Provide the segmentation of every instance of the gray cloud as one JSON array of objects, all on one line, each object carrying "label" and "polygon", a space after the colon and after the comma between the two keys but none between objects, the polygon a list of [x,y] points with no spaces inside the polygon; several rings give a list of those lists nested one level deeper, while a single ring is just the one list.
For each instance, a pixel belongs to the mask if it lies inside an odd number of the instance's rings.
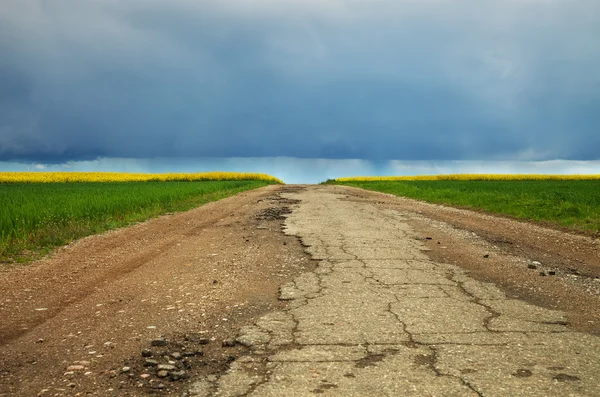
[{"label": "gray cloud", "polygon": [[490,159],[495,160],[598,159],[600,112],[600,50],[596,38],[600,36],[600,4],[594,0],[505,0],[496,2],[385,0],[286,0],[163,1],[151,0],[92,1],[64,0],[4,0],[0,17],[0,160],[64,161],[102,157],[253,157],[286,156],[315,158],[404,159]]}]

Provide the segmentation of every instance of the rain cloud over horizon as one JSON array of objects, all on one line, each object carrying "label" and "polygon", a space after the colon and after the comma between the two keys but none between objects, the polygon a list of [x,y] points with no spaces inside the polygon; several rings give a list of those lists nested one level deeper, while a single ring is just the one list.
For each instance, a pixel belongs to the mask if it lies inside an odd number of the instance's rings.
[{"label": "rain cloud over horizon", "polygon": [[457,0],[130,0],[3,0],[0,9],[0,161],[57,163],[105,158],[261,158],[282,156],[308,159],[541,161],[548,160],[600,160],[600,3],[596,0],[509,0],[487,1]]}]

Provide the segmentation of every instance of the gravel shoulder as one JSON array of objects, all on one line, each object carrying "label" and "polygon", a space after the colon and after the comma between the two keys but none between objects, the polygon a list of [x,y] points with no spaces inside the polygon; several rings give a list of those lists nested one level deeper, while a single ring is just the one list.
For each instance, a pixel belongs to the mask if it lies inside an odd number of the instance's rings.
[{"label": "gravel shoulder", "polygon": [[[281,229],[282,216],[293,202],[280,197],[280,193],[295,189],[287,186],[271,186],[244,193],[182,213],[163,216],[137,225],[82,239],[58,250],[53,255],[25,266],[6,268],[0,272],[0,281],[3,287],[0,306],[0,396],[110,395],[129,396],[156,393],[163,395],[179,395],[189,377],[221,372],[244,348],[222,343],[235,336],[237,330],[260,314],[284,304],[277,300],[277,286],[314,266],[296,238],[283,235]],[[167,365],[169,360],[186,373],[176,380],[156,378],[157,368],[148,359]],[[166,346],[151,346],[154,341],[161,337],[165,338]],[[177,359],[164,356],[172,353],[183,354]],[[152,357],[142,357],[141,352],[148,349]]]}]

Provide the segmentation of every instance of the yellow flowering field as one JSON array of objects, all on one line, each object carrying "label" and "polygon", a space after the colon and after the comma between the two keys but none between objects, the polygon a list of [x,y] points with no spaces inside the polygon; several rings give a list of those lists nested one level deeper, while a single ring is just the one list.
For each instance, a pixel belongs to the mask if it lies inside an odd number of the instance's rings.
[{"label": "yellow flowering field", "polygon": [[162,182],[177,181],[236,181],[253,180],[280,183],[284,183],[277,178],[266,174],[256,173],[220,172],[188,173],[174,173],[154,174],[132,173],[100,172],[0,172],[0,183],[46,183],[69,182],[77,183],[90,182],[135,182],[158,181]]},{"label": "yellow flowering field", "polygon": [[600,174],[572,174],[568,175],[558,174],[443,174],[439,175],[407,176],[363,176],[338,178],[334,181],[344,182],[377,181],[448,181],[452,180],[457,181],[500,181],[504,180],[511,181],[524,181],[547,180],[600,180]]}]

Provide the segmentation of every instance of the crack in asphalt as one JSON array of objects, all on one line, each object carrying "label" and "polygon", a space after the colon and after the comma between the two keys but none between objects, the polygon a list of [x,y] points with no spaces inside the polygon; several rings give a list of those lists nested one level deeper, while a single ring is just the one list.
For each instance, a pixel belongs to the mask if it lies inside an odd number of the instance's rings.
[{"label": "crack in asphalt", "polygon": [[492,307],[481,302],[481,299],[470,292],[464,287],[464,282],[456,280],[456,275],[453,271],[449,279],[455,283],[461,292],[465,295],[469,297],[471,302],[484,308],[488,312],[488,316],[483,319],[483,327],[489,332],[500,332],[490,328],[490,324],[493,319],[500,317],[501,314],[493,309]]}]

